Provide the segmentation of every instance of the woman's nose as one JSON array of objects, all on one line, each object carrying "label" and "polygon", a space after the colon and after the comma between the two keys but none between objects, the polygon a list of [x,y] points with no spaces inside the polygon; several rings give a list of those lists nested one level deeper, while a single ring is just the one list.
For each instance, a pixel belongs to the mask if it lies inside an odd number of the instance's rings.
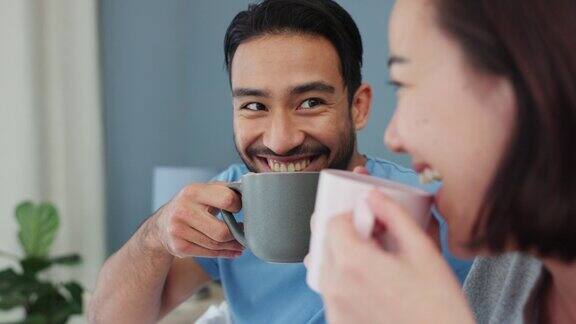
[{"label": "woman's nose", "polygon": [[395,113],[388,125],[386,130],[384,134],[384,143],[388,148],[390,150],[396,153],[405,153],[400,136],[398,132],[397,123],[397,118]]}]

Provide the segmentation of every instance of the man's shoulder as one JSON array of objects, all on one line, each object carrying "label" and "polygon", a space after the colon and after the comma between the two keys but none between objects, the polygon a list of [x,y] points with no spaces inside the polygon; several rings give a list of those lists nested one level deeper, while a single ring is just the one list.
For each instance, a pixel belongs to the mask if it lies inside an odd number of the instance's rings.
[{"label": "man's shoulder", "polygon": [[435,191],[438,187],[438,183],[434,183],[425,185],[420,182],[418,174],[414,170],[400,165],[394,162],[384,159],[367,156],[366,168],[367,168],[371,175],[382,178],[403,183],[412,186],[421,188],[428,191]]},{"label": "man's shoulder", "polygon": [[412,184],[418,180],[418,176],[413,170],[400,165],[391,161],[385,159],[366,156],[367,160],[366,163],[366,167],[371,175],[378,177],[401,182],[405,182],[409,184]]},{"label": "man's shoulder", "polygon": [[407,174],[413,176],[417,175],[413,170],[400,165],[394,162],[384,159],[370,156],[366,156],[367,159],[366,166],[370,171],[374,171],[375,173],[398,174]]},{"label": "man's shoulder", "polygon": [[231,182],[239,180],[244,174],[248,173],[248,169],[247,168],[244,164],[238,163],[236,164],[232,164],[229,166],[212,180],[215,181]]}]

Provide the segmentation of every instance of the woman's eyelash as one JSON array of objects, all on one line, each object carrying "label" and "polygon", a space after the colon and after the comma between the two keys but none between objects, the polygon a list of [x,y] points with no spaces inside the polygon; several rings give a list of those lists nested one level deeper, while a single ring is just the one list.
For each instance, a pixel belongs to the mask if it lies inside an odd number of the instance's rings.
[{"label": "woman's eyelash", "polygon": [[398,81],[394,80],[390,80],[389,79],[388,84],[391,86],[397,89],[403,87],[404,85],[404,84]]}]

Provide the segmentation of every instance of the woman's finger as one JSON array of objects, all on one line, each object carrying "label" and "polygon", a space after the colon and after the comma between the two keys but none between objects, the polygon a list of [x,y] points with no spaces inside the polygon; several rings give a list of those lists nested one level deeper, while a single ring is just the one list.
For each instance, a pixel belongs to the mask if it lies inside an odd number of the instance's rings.
[{"label": "woman's finger", "polygon": [[310,222],[310,230],[313,231],[314,231],[316,227],[314,226],[316,226],[317,218],[314,213],[311,215]]},{"label": "woman's finger", "polygon": [[330,250],[326,253],[332,254],[333,260],[337,266],[343,262],[348,262],[352,258],[356,256],[363,251],[370,250],[369,253],[376,253],[381,252],[384,256],[384,251],[379,247],[376,244],[374,240],[367,240],[361,237],[357,232],[353,222],[353,216],[351,212],[332,218],[329,222],[327,230],[326,243],[328,249]]},{"label": "woman's finger", "polygon": [[367,168],[363,166],[358,166],[353,169],[354,174],[355,173],[357,173],[361,174],[368,175],[370,174]]},{"label": "woman's finger", "polygon": [[431,239],[434,243],[436,248],[441,251],[441,240],[440,225],[439,220],[437,215],[433,212],[429,223],[426,229],[426,232]]},{"label": "woman's finger", "polygon": [[430,248],[432,242],[407,211],[390,198],[378,190],[374,190],[369,194],[368,203],[377,221],[383,224],[386,229],[386,235],[391,235],[400,250],[406,252],[418,252],[422,251],[423,247]]}]

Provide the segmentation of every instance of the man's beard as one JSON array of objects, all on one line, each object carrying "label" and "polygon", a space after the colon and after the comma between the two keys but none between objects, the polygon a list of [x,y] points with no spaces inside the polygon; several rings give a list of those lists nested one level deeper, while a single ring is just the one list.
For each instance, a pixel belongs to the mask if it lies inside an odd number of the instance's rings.
[{"label": "man's beard", "polygon": [[253,158],[258,155],[276,156],[287,157],[299,155],[312,155],[317,156],[324,155],[329,157],[328,165],[322,168],[346,170],[349,165],[355,150],[356,144],[356,133],[350,122],[347,132],[339,135],[340,139],[339,150],[330,158],[332,152],[330,149],[313,138],[307,137],[304,142],[283,155],[279,155],[267,147],[262,144],[257,144],[249,146],[246,150],[246,154],[242,153],[238,146],[235,135],[234,140],[235,147],[238,154],[250,172],[261,172],[256,169],[255,164],[246,156],[247,155]]}]

